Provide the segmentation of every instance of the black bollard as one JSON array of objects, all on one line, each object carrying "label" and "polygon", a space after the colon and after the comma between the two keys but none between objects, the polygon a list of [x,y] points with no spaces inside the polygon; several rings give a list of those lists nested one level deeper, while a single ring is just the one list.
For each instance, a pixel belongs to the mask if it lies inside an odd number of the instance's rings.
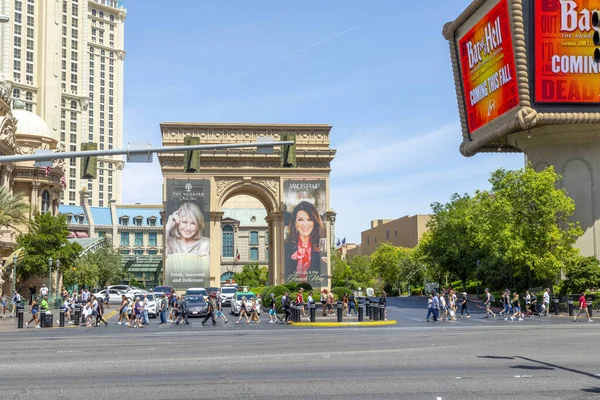
[{"label": "black bollard", "polygon": [[316,306],[314,302],[312,304],[311,302],[309,306],[310,308],[310,322],[316,322]]},{"label": "black bollard", "polygon": [[555,315],[559,315],[559,298],[554,298],[554,313]]},{"label": "black bollard", "polygon": [[74,309],[74,324],[75,326],[79,326],[80,322],[80,312],[81,308],[79,304],[75,304]]},{"label": "black bollard", "polygon": [[20,329],[22,329],[24,325],[24,307],[21,305],[17,305],[17,320],[18,326],[16,326]]},{"label": "black bollard", "polygon": [[366,298],[365,298],[366,316],[366,317],[370,319],[371,316],[370,311],[370,299]]},{"label": "black bollard", "polygon": [[65,325],[65,309],[63,308],[60,309],[59,320],[59,325],[60,327],[64,327]]},{"label": "black bollard", "polygon": [[295,305],[292,305],[293,315],[293,322],[300,322],[299,317],[299,306]]},{"label": "black bollard", "polygon": [[342,322],[342,303],[343,302],[339,301],[337,303],[337,322]]},{"label": "black bollard", "polygon": [[380,318],[379,316],[380,321],[385,321],[385,304],[384,306],[383,304],[379,306],[379,308]]},{"label": "black bollard", "polygon": [[41,328],[45,328],[45,316],[46,310],[45,308],[41,308],[41,310],[38,316],[39,316],[40,322],[40,326]]},{"label": "black bollard", "polygon": [[358,307],[358,322],[363,322],[364,306],[364,304],[362,300],[359,300]]},{"label": "black bollard", "polygon": [[373,316],[373,320],[375,321],[379,321],[380,314],[379,313],[379,305],[377,304],[373,304],[373,311],[372,309]]},{"label": "black bollard", "polygon": [[574,315],[574,307],[573,300],[569,299],[568,302],[568,312],[570,317],[573,317]]},{"label": "black bollard", "polygon": [[592,315],[592,311],[593,309],[592,302],[592,298],[588,298],[587,300],[587,304],[589,316],[591,319]]}]

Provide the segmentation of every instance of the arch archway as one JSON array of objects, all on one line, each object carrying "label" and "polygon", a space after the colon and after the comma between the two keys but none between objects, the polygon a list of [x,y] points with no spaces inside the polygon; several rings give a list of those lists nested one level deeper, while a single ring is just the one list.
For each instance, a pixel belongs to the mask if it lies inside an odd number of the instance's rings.
[{"label": "arch archway", "polygon": [[198,138],[201,144],[228,144],[256,142],[261,138],[269,137],[280,141],[283,134],[296,134],[296,168],[280,168],[281,149],[276,147],[272,154],[260,154],[253,148],[200,151],[200,170],[192,174],[184,172],[184,157],[183,153],[159,154],[164,183],[163,199],[167,214],[167,188],[169,180],[204,180],[204,185],[210,186],[210,220],[205,235],[210,237],[210,285],[219,285],[222,273],[221,266],[223,205],[231,198],[241,195],[249,195],[259,200],[266,210],[269,284],[281,284],[293,278],[285,275],[284,222],[284,213],[289,219],[290,207],[285,205],[286,198],[284,187],[291,187],[285,182],[316,183],[322,187],[318,200],[318,211],[323,220],[326,233],[319,248],[318,260],[324,260],[320,267],[323,287],[329,286],[330,276],[329,256],[331,252],[331,240],[335,213],[329,207],[329,177],[331,170],[330,164],[335,155],[335,150],[329,148],[329,134],[332,126],[327,125],[182,123],[162,123],[163,146],[182,146],[186,137]]}]

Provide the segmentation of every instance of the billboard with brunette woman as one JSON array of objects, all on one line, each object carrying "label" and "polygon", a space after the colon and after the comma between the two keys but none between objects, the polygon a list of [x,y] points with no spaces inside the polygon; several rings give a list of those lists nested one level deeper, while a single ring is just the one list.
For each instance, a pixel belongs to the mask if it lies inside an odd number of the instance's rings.
[{"label": "billboard with brunette woman", "polygon": [[307,181],[288,180],[284,182],[284,208],[285,278],[285,282],[307,282],[316,287],[327,286],[327,233],[324,221],[326,210],[326,182],[317,180]]}]

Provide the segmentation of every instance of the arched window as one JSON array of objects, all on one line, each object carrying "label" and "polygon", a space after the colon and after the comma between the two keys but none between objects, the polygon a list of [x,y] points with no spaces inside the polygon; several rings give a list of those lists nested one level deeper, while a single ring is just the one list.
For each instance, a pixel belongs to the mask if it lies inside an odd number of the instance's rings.
[{"label": "arched window", "polygon": [[110,54],[110,58],[114,58],[114,52],[111,51]]},{"label": "arched window", "polygon": [[92,9],[92,16],[96,16],[97,14],[97,13],[96,9]]},{"label": "arched window", "polygon": [[47,189],[42,192],[42,205],[41,210],[42,214],[48,213],[50,210],[50,195]]},{"label": "arched window", "polygon": [[227,272],[226,272],[221,275],[221,279],[219,280],[223,281],[221,282],[233,279],[234,273],[229,271]]},{"label": "arched window", "polygon": [[105,56],[106,53],[105,50],[101,50],[101,56]]},{"label": "arched window", "polygon": [[76,110],[77,110],[77,101],[73,100],[71,102],[71,109]]},{"label": "arched window", "polygon": [[112,13],[110,16],[110,21],[113,22],[115,21],[115,17]]},{"label": "arched window", "polygon": [[232,225],[225,225],[222,229],[222,257],[234,257],[234,231]]},{"label": "arched window", "polygon": [[94,53],[94,47],[90,47],[90,53]]},{"label": "arched window", "polygon": [[16,88],[14,89],[13,90],[13,98],[16,99],[20,99],[20,90]]},{"label": "arched window", "polygon": [[100,11],[99,13],[99,17],[102,18],[104,18],[104,14],[103,11]]},{"label": "arched window", "polygon": [[28,91],[26,93],[26,100],[31,101],[33,100],[33,96],[32,92]]},{"label": "arched window", "polygon": [[65,98],[62,98],[61,101],[61,105],[64,109],[66,106],[66,102]]}]

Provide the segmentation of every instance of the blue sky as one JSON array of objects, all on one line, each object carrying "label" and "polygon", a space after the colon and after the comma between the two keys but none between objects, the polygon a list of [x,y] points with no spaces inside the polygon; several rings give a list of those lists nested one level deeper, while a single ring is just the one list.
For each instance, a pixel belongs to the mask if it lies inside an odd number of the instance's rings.
[{"label": "blue sky", "polygon": [[[125,34],[125,99],[124,142],[149,141],[155,146],[161,145],[159,123],[167,121],[286,123],[326,123],[333,126],[331,135],[332,147],[338,150],[331,172],[331,207],[337,212],[336,235],[352,242],[360,242],[360,232],[368,228],[372,219],[396,218],[417,213],[429,213],[432,201],[447,201],[452,192],[469,193],[488,187],[489,172],[501,167],[515,169],[523,166],[523,154],[484,154],[465,159],[458,151],[461,135],[448,47],[441,34],[443,24],[459,15],[470,0],[414,2],[393,0],[364,1],[344,0],[312,1],[218,1],[178,0],[176,8],[163,0],[130,0],[124,2],[128,12]],[[155,164],[127,164],[124,173],[123,202],[161,203],[160,167]]]}]

